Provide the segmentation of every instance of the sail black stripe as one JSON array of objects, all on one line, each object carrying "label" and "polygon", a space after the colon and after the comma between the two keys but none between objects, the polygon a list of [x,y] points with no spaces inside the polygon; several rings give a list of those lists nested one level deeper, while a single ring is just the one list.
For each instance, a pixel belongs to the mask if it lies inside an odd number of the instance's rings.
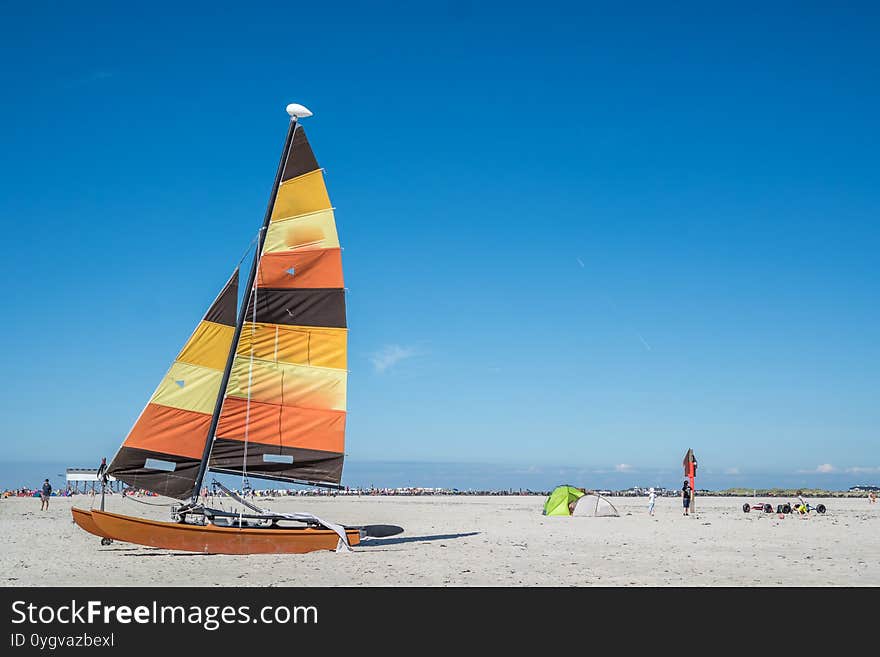
[{"label": "sail black stripe", "polygon": [[[108,468],[108,474],[135,488],[142,488],[163,495],[179,499],[186,499],[191,496],[199,467],[200,461],[194,458],[122,446]],[[176,467],[173,472],[144,468],[147,459],[176,463]]]},{"label": "sail black stripe", "polygon": [[238,293],[238,268],[236,268],[232,276],[207,312],[204,319],[208,321],[228,326],[235,326],[236,321]]},{"label": "sail black stripe", "polygon": [[284,169],[281,180],[283,182],[318,169],[319,167],[304,130],[302,126],[298,126],[293,138],[292,144],[286,160]]},{"label": "sail black stripe", "polygon": [[[343,288],[305,288],[285,289],[257,288],[256,322],[287,325],[346,328],[346,314]],[[249,300],[246,318],[251,321],[253,315],[253,298]]]},{"label": "sail black stripe", "polygon": [[[343,464],[343,454],[324,451],[285,447],[249,442],[247,446],[247,474],[257,477],[263,475],[270,476],[274,479],[340,483]],[[244,461],[245,443],[237,440],[217,438],[214,443],[208,468],[230,472],[241,473]],[[292,463],[265,461],[264,454],[273,457],[292,457]]]}]

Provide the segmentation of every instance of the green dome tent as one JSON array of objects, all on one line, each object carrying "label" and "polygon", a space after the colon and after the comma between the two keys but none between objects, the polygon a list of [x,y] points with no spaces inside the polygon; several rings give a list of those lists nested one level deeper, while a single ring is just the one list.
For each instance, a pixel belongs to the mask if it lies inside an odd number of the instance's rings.
[{"label": "green dome tent", "polygon": [[567,485],[562,485],[553,490],[545,502],[543,511],[543,515],[550,516],[570,516],[569,504],[574,501],[577,500],[585,494],[583,490]]}]

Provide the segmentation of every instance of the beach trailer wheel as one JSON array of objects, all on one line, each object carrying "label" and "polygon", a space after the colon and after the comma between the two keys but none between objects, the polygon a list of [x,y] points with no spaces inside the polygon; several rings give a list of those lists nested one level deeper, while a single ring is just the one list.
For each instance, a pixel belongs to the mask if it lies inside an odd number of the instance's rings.
[{"label": "beach trailer wheel", "polygon": [[772,513],[773,510],[771,505],[769,503],[765,503],[763,507],[764,512],[767,513]]},{"label": "beach trailer wheel", "polygon": [[113,543],[113,540],[105,537],[101,539],[101,545],[104,546],[108,546]]},{"label": "beach trailer wheel", "polygon": [[819,514],[823,514],[826,512],[826,508],[824,504],[821,504],[817,505],[816,509]]},{"label": "beach trailer wheel", "polygon": [[745,503],[742,508],[745,513],[749,513],[751,509],[751,505],[749,503]]}]

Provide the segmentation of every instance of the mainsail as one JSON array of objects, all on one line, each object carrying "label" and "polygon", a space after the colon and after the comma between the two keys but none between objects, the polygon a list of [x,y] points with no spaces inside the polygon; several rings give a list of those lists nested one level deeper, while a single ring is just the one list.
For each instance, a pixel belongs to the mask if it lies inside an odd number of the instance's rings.
[{"label": "mainsail", "polygon": [[141,414],[108,468],[107,473],[134,487],[143,488],[175,498],[184,499],[191,497],[206,442],[216,401],[220,391],[222,376],[232,342],[236,318],[239,273],[237,268],[175,360]]},{"label": "mainsail", "polygon": [[210,470],[283,480],[338,484],[342,473],[346,411],[346,351],[347,333],[341,255],[334,216],[322,174],[302,127],[293,124],[294,134],[283,157],[282,173],[260,251],[256,277],[245,298],[246,311],[208,464]]}]

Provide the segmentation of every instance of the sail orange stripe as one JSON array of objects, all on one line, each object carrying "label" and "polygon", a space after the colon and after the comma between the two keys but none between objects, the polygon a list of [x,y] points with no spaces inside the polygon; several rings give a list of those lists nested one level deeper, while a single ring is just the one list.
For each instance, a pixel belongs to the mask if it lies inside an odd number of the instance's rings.
[{"label": "sail orange stripe", "polygon": [[216,433],[218,438],[245,441],[245,421],[247,417],[247,442],[297,448],[343,453],[346,412],[285,406],[251,400],[248,416],[247,400],[234,397],[226,397]]},{"label": "sail orange stripe", "polygon": [[341,248],[264,254],[260,262],[258,276],[258,286],[269,288],[344,288],[341,255]]},{"label": "sail orange stripe", "polygon": [[201,459],[211,420],[211,414],[202,413],[149,403],[124,442],[122,446],[167,454]]}]

